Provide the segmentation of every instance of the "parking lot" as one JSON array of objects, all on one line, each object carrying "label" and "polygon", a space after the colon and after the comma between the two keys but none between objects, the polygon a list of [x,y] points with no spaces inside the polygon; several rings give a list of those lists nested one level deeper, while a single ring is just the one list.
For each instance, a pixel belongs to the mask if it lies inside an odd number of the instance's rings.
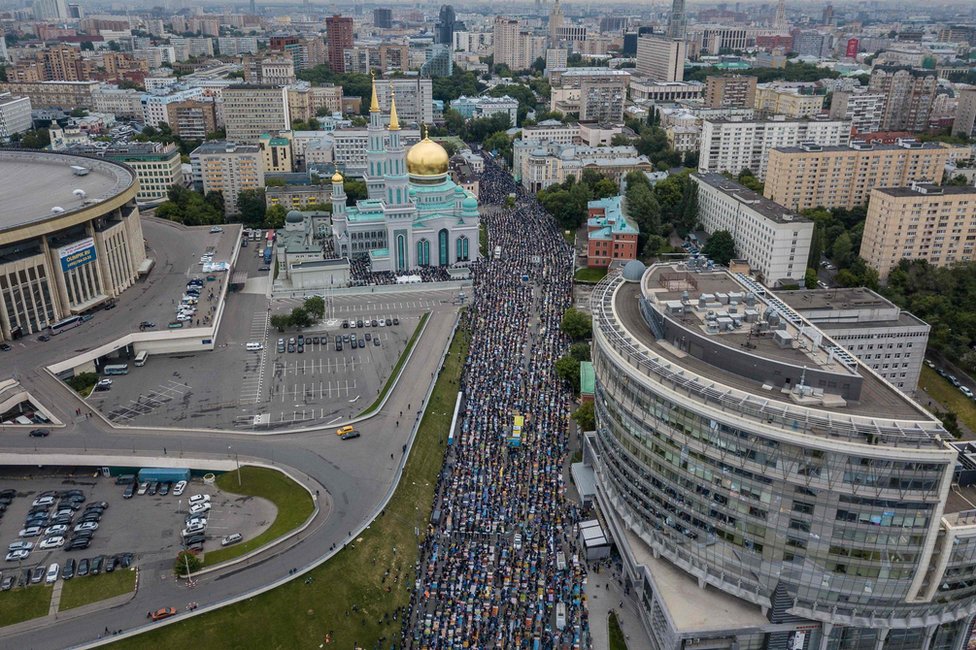
[{"label": "parking lot", "polygon": [[[10,473],[0,476],[0,490],[14,490],[16,494],[0,519],[0,537],[6,556],[10,544],[22,541],[32,542],[33,547],[27,558],[3,562],[2,577],[14,576],[14,586],[24,582],[24,571],[57,562],[63,568],[69,559],[74,559],[76,564],[102,555],[105,559],[131,552],[134,566],[162,561],[172,561],[182,547],[182,535],[190,497],[199,494],[210,495],[211,508],[206,513],[207,521],[203,551],[221,548],[221,538],[239,532],[245,540],[254,537],[271,525],[276,515],[276,508],[266,499],[225,493],[197,479],[191,480],[182,495],[139,495],[123,499],[124,486],[116,485],[114,478],[95,477],[92,472],[81,474],[65,470],[52,472],[44,476]],[[37,547],[48,537],[42,530],[39,536],[19,537],[29,511],[39,495],[48,492],[60,493],[68,490],[80,490],[85,498],[69,524],[64,546],[46,550]],[[108,503],[87,548],[73,551],[67,550],[86,505],[99,501]],[[52,516],[62,500],[56,499],[50,510]]]}]

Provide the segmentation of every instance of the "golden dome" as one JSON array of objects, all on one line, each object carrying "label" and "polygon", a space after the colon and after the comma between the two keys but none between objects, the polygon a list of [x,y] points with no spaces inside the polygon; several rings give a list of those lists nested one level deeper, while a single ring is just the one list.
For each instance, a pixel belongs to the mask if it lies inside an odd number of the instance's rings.
[{"label": "golden dome", "polygon": [[343,182],[343,178],[338,169],[332,177],[332,182],[335,183],[341,183]]},{"label": "golden dome", "polygon": [[449,159],[447,151],[440,145],[428,138],[425,138],[411,147],[406,158],[408,173],[415,176],[434,176],[448,173]]}]

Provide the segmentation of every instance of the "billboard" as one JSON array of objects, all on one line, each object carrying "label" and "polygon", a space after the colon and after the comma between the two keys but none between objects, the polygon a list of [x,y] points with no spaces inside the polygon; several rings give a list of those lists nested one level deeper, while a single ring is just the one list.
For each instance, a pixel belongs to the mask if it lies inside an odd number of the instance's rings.
[{"label": "billboard", "polygon": [[62,271],[66,273],[74,269],[92,262],[96,259],[96,252],[93,238],[89,237],[78,241],[68,246],[63,247],[58,250]]},{"label": "billboard", "polygon": [[859,48],[859,39],[855,38],[851,38],[847,41],[846,54],[847,58],[855,59],[857,55]]}]

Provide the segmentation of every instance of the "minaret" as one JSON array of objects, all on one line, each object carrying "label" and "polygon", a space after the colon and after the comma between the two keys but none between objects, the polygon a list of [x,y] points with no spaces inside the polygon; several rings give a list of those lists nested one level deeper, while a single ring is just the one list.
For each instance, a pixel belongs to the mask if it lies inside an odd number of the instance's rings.
[{"label": "minaret", "polygon": [[785,0],[778,0],[777,8],[773,25],[773,28],[780,30],[784,30],[788,27],[785,14]]},{"label": "minaret", "polygon": [[687,18],[685,12],[685,4],[684,0],[673,0],[672,8],[667,30],[667,36],[672,39],[685,40],[687,32]]},{"label": "minaret", "polygon": [[372,82],[372,94],[370,106],[370,118],[368,127],[367,162],[367,168],[364,177],[367,187],[367,196],[371,199],[383,199],[383,178],[386,172],[387,157],[384,142],[385,134],[382,122],[374,75]]},{"label": "minaret", "polygon": [[389,145],[387,149],[387,166],[385,180],[385,194],[384,199],[387,206],[392,207],[399,207],[408,204],[408,179],[406,165],[406,152],[401,140],[400,127],[395,102],[395,94],[391,83],[390,94],[390,120],[388,129],[389,135]]},{"label": "minaret", "polygon": [[332,178],[332,192],[330,200],[332,208],[332,213],[333,235],[335,248],[335,252],[341,256],[349,254],[348,247],[348,238],[346,208],[347,197],[344,191],[343,177],[337,169]]}]

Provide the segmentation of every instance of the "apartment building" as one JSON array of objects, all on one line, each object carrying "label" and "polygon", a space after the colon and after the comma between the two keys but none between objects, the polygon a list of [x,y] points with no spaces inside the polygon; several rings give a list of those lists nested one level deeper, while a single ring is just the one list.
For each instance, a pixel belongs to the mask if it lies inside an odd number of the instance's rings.
[{"label": "apartment building", "polygon": [[880,93],[872,93],[837,90],[833,94],[828,116],[833,119],[850,120],[854,133],[875,133],[881,130],[885,104],[885,95]]},{"label": "apartment building", "polygon": [[747,168],[758,178],[765,179],[769,152],[775,147],[794,146],[804,143],[812,143],[823,146],[848,144],[850,136],[850,123],[842,120],[818,119],[771,119],[743,120],[732,118],[704,119],[702,126],[699,172],[728,172],[736,174]]},{"label": "apartment building", "polygon": [[144,115],[141,102],[143,93],[131,88],[121,88],[110,86],[102,86],[93,91],[94,112],[113,114],[118,117],[142,119]]},{"label": "apartment building", "polygon": [[550,71],[551,94],[550,99],[550,110],[566,113],[577,113],[581,121],[621,121],[631,74],[627,71],[593,67],[557,69]]},{"label": "apartment building", "polygon": [[326,18],[328,54],[329,64],[333,71],[339,73],[346,72],[344,52],[354,46],[354,25],[353,18],[334,15]]},{"label": "apartment building", "polygon": [[255,145],[243,145],[222,141],[215,141],[202,144],[190,154],[194,186],[202,192],[219,191],[224,196],[225,212],[228,216],[238,214],[237,201],[240,191],[248,189],[256,189],[264,186],[264,175],[261,150]]},{"label": "apartment building", "polygon": [[222,36],[217,39],[217,46],[222,56],[239,56],[249,54],[256,54],[259,50],[257,39],[256,37],[248,37]]},{"label": "apartment building", "polygon": [[958,87],[958,101],[956,113],[952,129],[952,134],[965,136],[969,137],[976,136],[976,87],[972,86]]},{"label": "apartment building", "polygon": [[973,261],[976,244],[976,186],[942,186],[920,183],[914,183],[907,187],[876,188],[872,190],[859,254],[869,265],[877,270],[883,282],[901,259],[923,259],[935,266],[949,266],[953,264]]},{"label": "apartment building", "polygon": [[753,272],[760,275],[764,283],[770,286],[781,284],[803,284],[814,226],[812,221],[718,173],[694,173],[690,176],[697,186],[699,211],[699,220],[708,234],[722,229],[730,232],[735,240],[737,256],[747,260]]},{"label": "apartment building", "polygon": [[183,139],[196,140],[205,140],[208,134],[215,132],[218,128],[218,121],[215,102],[210,98],[202,97],[197,99],[192,99],[171,103],[166,106],[166,120],[172,131]]},{"label": "apartment building", "polygon": [[93,97],[95,90],[101,86],[101,82],[93,81],[39,81],[35,82],[0,82],[0,91],[10,92],[14,95],[29,97],[33,108],[62,108],[69,110],[76,108],[82,108],[94,110],[94,101]]},{"label": "apartment building", "polygon": [[814,117],[822,113],[825,95],[803,94],[797,88],[783,88],[766,85],[757,87],[754,99],[754,107],[766,115],[783,115],[789,118],[795,118]]},{"label": "apartment building", "polygon": [[200,88],[184,88],[177,90],[172,90],[167,93],[149,93],[143,94],[141,100],[144,123],[148,126],[157,127],[168,120],[167,108],[169,105],[203,97],[204,91]]},{"label": "apartment building", "polygon": [[330,114],[342,111],[342,86],[311,86],[310,82],[300,81],[287,86],[287,95],[290,119],[305,121],[320,114],[320,110]]},{"label": "apartment building", "polygon": [[88,144],[78,144],[67,147],[67,153],[80,154],[102,158],[125,164],[135,171],[138,182],[138,191],[135,198],[139,203],[151,203],[166,200],[169,188],[174,185],[184,185],[184,180],[180,153],[176,145],[150,142],[130,142],[128,143],[114,143],[104,148],[98,148]]},{"label": "apartment building", "polygon": [[261,152],[262,162],[262,168],[265,174],[274,173],[291,173],[294,169],[294,164],[292,148],[292,136],[290,131],[288,132],[263,134],[258,141],[258,147]]},{"label": "apartment building", "polygon": [[31,102],[29,98],[16,96],[8,92],[0,92],[0,139],[6,139],[15,134],[30,130],[32,126],[31,111]]},{"label": "apartment building", "polygon": [[494,63],[507,65],[512,70],[526,70],[540,57],[544,57],[547,47],[547,38],[543,36],[538,36],[527,30],[523,29],[518,19],[501,16],[496,16],[493,25],[493,35]]},{"label": "apartment building", "polygon": [[933,70],[927,70],[897,66],[878,66],[873,69],[868,86],[868,93],[884,95],[884,110],[881,123],[881,130],[918,132],[926,129],[929,125],[929,120],[938,85],[938,74]]},{"label": "apartment building", "polygon": [[518,106],[518,101],[510,96],[496,97],[489,96],[473,97],[462,96],[451,102],[450,107],[467,119],[480,118],[486,118],[500,113],[508,116],[510,126],[517,126]]},{"label": "apartment building", "polygon": [[244,59],[243,65],[245,83],[254,84],[276,86],[288,85],[296,82],[296,77],[294,59],[289,56],[277,56],[255,57],[249,56]]},{"label": "apartment building", "polygon": [[647,35],[637,38],[636,74],[654,81],[674,82],[683,80],[684,66],[686,55],[686,44],[684,40],[655,35]]},{"label": "apartment building", "polygon": [[611,178],[618,183],[623,176],[632,171],[653,171],[653,166],[646,156],[639,155],[636,149],[630,146],[594,147],[516,140],[512,145],[521,167],[513,167],[513,175],[528,191],[535,192],[565,181],[571,175],[579,179],[584,170],[592,169]]},{"label": "apartment building", "polygon": [[706,76],[703,101],[706,107],[713,108],[752,108],[756,100],[757,78],[752,76],[734,75]]},{"label": "apartment building", "polygon": [[290,130],[290,116],[286,87],[244,85],[229,86],[223,90],[223,116],[227,140],[241,144],[255,144],[263,133]]},{"label": "apartment building", "polygon": [[432,91],[432,79],[412,78],[398,78],[380,81],[375,84],[375,90],[380,110],[380,114],[384,116],[385,123],[389,121],[390,105],[391,96],[395,94],[397,114],[401,123],[429,124],[433,123],[434,117]]},{"label": "apartment building", "polygon": [[892,145],[877,145],[855,140],[847,146],[822,146],[806,144],[799,146],[773,148],[769,153],[769,170],[765,179],[765,196],[794,210],[803,210],[819,206],[849,209],[867,202],[873,189],[880,187],[903,187],[915,182],[941,183],[946,163],[952,159],[970,157],[968,148],[932,142],[922,143],[909,139],[901,139]]},{"label": "apartment building", "polygon": [[[332,141],[331,154],[323,147],[317,147],[318,151],[313,152],[313,148],[309,147],[307,154],[307,163],[320,162],[334,162],[337,169],[347,176],[363,176],[367,170],[367,151],[369,143],[369,133],[366,127],[338,128],[330,134]],[[408,148],[421,140],[420,130],[415,128],[408,128],[399,130],[400,140],[404,147]],[[399,112],[399,97],[397,97],[397,108]]]},{"label": "apartment building", "polygon": [[779,294],[783,301],[895,387],[910,396],[915,392],[923,363],[930,329],[928,324],[870,289],[861,287],[788,291]]}]

